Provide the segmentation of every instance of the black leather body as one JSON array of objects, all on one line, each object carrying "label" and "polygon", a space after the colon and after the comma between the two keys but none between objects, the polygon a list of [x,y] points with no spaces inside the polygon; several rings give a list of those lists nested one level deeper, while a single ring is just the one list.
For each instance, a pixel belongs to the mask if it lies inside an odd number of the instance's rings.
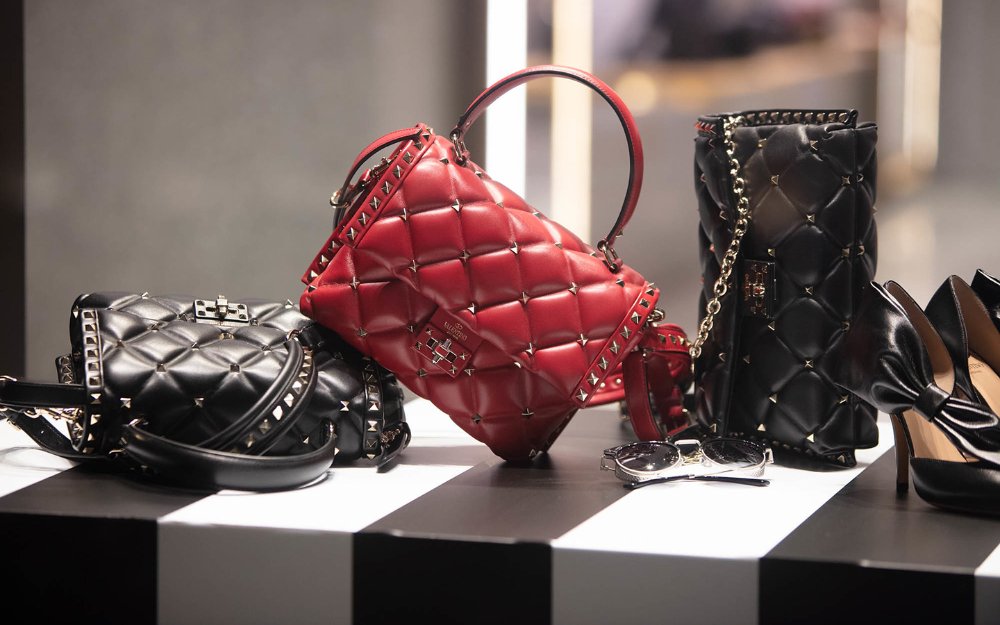
[{"label": "black leather body", "polygon": [[283,456],[310,453],[325,443],[324,427],[333,420],[338,464],[361,459],[377,460],[382,453],[382,431],[403,420],[402,392],[394,376],[303,315],[290,303],[238,300],[246,308],[223,321],[197,312],[194,297],[98,293],[77,298],[69,325],[74,354],[57,359],[60,381],[85,384],[88,400],[77,422],[70,427],[73,444],[81,452],[103,456],[119,448],[124,425],[136,421],[144,432],[198,448],[253,455]]},{"label": "black leather body", "polygon": [[699,312],[701,319],[732,237],[736,210],[723,136],[723,119],[740,114],[745,123],[735,130],[734,139],[751,212],[751,221],[711,333],[696,364],[696,415],[704,425],[714,424],[719,432],[767,440],[777,447],[792,449],[848,466],[855,464],[853,450],[876,445],[875,411],[835,385],[830,378],[833,363],[825,355],[841,339],[855,315],[861,290],[874,277],[876,262],[876,232],[874,218],[876,167],[876,125],[856,125],[854,111],[775,111],[717,115],[700,118],[695,146],[695,182],[700,214],[699,242],[704,283]]}]

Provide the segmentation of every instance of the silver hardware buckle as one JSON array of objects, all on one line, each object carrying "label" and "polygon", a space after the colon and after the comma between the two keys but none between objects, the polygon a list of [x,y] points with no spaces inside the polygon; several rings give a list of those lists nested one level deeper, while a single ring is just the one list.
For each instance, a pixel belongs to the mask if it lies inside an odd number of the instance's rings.
[{"label": "silver hardware buckle", "polygon": [[224,295],[219,295],[214,302],[198,299],[194,300],[195,321],[210,323],[221,325],[225,323],[230,324],[251,324],[246,304],[230,303]]}]

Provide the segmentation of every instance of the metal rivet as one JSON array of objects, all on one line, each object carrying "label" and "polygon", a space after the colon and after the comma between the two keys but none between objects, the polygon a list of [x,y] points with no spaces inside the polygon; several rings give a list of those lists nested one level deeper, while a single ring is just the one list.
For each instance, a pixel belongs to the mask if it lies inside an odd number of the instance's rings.
[{"label": "metal rivet", "polygon": [[769,399],[772,403],[777,404],[778,402],[778,397],[776,393],[774,394],[770,394]]},{"label": "metal rivet", "polygon": [[356,332],[357,336],[363,338],[367,336],[367,331],[362,328],[358,328]]},{"label": "metal rivet", "polygon": [[525,408],[520,415],[526,419],[530,419],[534,414],[534,412],[529,408]]},{"label": "metal rivet", "polygon": [[566,289],[574,295],[576,295],[578,291],[578,286],[575,282],[571,282],[570,286]]},{"label": "metal rivet", "polygon": [[519,248],[517,243],[516,241],[511,245],[510,249],[516,256],[519,252]]},{"label": "metal rivet", "polygon": [[577,343],[578,342],[579,343],[581,347],[586,347],[585,346],[589,340],[582,333],[578,335]]},{"label": "metal rivet", "polygon": [[762,432],[766,431],[766,429],[765,424],[761,423],[757,428],[757,431],[762,431]]}]

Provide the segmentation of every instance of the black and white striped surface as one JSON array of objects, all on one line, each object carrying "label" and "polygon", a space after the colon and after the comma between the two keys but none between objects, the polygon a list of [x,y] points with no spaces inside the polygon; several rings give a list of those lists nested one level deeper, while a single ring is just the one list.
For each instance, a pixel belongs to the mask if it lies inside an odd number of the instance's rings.
[{"label": "black and white striped surface", "polygon": [[13,428],[0,426],[0,595],[5,612],[30,615],[26,622],[179,623],[638,623],[661,622],[706,623],[1000,623],[1000,521],[934,510],[914,495],[895,496],[891,432],[884,422],[880,447],[860,452],[857,469],[821,471],[769,466],[770,487],[763,489],[727,484],[669,484],[627,492],[613,476],[598,469],[600,451],[628,436],[612,412],[593,408],[578,415],[550,452],[530,468],[507,466],[421,399],[406,408],[416,438],[398,466],[381,474],[370,468],[336,468],[324,482],[296,491],[270,494],[200,493],[164,489],[81,467],[46,454]]}]

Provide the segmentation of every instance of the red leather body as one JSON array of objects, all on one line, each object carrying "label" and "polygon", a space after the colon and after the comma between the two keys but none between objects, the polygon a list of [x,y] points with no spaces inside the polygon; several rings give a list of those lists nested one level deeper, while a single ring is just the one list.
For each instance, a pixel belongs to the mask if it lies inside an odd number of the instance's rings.
[{"label": "red leather body", "polygon": [[587,405],[640,339],[646,319],[656,304],[659,292],[628,266],[613,274],[593,248],[541,214],[470,161],[458,165],[452,141],[422,129],[420,136],[403,142],[352,203],[350,212],[303,277],[308,286],[300,301],[303,312],[336,332],[396,374],[401,382],[445,411],[459,426],[506,459],[522,460],[547,449],[578,408]]}]

